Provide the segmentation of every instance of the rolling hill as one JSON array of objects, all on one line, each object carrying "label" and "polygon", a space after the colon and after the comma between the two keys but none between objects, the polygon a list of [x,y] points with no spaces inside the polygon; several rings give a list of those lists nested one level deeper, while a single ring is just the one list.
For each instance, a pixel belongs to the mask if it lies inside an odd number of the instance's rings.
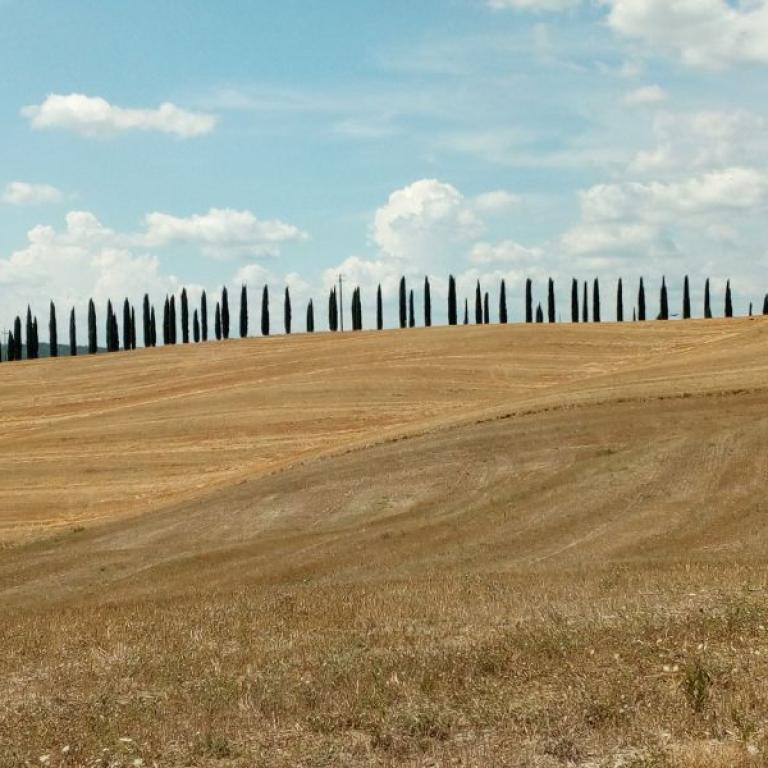
[{"label": "rolling hill", "polygon": [[664,323],[443,328],[257,339],[16,364],[0,368],[3,439],[0,443],[0,607],[0,641],[15,648],[0,667],[6,698],[0,725],[20,734],[1,765],[60,748],[77,731],[80,765],[105,748],[122,757],[163,764],[370,765],[398,764],[712,766],[749,765],[766,747],[765,694],[754,685],[764,667],[765,558],[768,553],[768,323],[764,318]]}]

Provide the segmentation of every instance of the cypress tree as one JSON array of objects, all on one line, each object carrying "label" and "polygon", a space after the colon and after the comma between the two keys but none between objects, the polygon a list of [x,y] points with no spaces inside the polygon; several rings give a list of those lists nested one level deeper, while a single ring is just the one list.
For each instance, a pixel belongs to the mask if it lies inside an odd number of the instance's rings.
[{"label": "cypress tree", "polygon": [[456,283],[453,275],[449,275],[448,298],[448,321],[449,325],[457,325],[458,319],[456,288]]},{"label": "cypress tree", "polygon": [[76,322],[75,311],[73,306],[71,309],[69,320],[69,336],[70,356],[77,356]]},{"label": "cypress tree", "polygon": [[556,319],[556,307],[554,286],[554,282],[552,278],[549,278],[548,285],[548,319],[549,323],[555,323]]},{"label": "cypress tree", "polygon": [[476,284],[475,299],[475,324],[483,324],[482,303],[482,297],[479,279]]},{"label": "cypress tree", "polygon": [[584,281],[583,287],[582,310],[582,320],[585,324],[589,321],[588,310],[588,286],[587,281]]},{"label": "cypress tree", "polygon": [[637,321],[637,317],[636,310],[633,306],[633,312],[632,321],[635,322]]},{"label": "cypress tree", "polygon": [[153,305],[150,310],[150,338],[152,347],[156,347],[157,343],[157,334],[155,309],[154,309]]},{"label": "cypress tree", "polygon": [[578,281],[574,278],[572,279],[571,296],[571,323],[579,323],[579,308],[578,285]]},{"label": "cypress tree", "polygon": [[541,304],[542,303],[538,303],[536,311],[536,323],[543,323],[544,321],[544,317],[543,310]]},{"label": "cypress tree", "polygon": [[601,314],[600,291],[598,278],[595,278],[593,285],[593,322],[597,323],[601,323]]},{"label": "cypress tree", "polygon": [[135,308],[131,305],[131,349],[135,351],[137,343],[136,325]]},{"label": "cypress tree", "polygon": [[228,292],[225,285],[222,290],[221,305],[221,332],[224,339],[229,339],[230,323],[230,317],[228,299]]},{"label": "cypress tree", "polygon": [[725,298],[725,318],[733,318],[733,310],[732,295],[730,281],[731,280],[727,280]]},{"label": "cypress tree", "polygon": [[163,316],[163,344],[166,345],[170,344],[170,324],[169,320],[170,316],[170,303],[169,298],[166,294],[164,305]]},{"label": "cypress tree", "polygon": [[406,288],[405,278],[401,277],[399,288],[399,321],[401,330],[407,326]]},{"label": "cypress tree", "polygon": [[533,309],[532,286],[532,282],[530,278],[527,278],[525,288],[525,323],[533,323]]},{"label": "cypress tree", "polygon": [[207,298],[206,291],[203,289],[201,297],[200,315],[201,327],[201,338],[203,342],[208,341],[208,326],[207,303]]},{"label": "cypress tree", "polygon": [[409,292],[409,299],[408,324],[409,328],[415,327],[415,315],[414,296],[414,292],[412,288]]},{"label": "cypress tree", "polygon": [[485,292],[484,296],[483,309],[483,320],[484,324],[490,324],[489,297],[489,293]]},{"label": "cypress tree", "polygon": [[765,294],[763,305],[763,310],[762,314],[764,315],[768,315],[768,293]]},{"label": "cypress tree", "polygon": [[328,321],[329,331],[333,332],[337,332],[337,322],[338,318],[336,296],[336,291],[334,286],[329,292],[328,309]]},{"label": "cypress tree", "polygon": [[269,296],[268,287],[266,284],[263,288],[262,296],[261,315],[261,332],[263,336],[269,336],[270,332]]},{"label": "cypress tree", "polygon": [[284,325],[285,333],[289,335],[291,334],[292,315],[292,309],[290,295],[288,286],[285,287],[284,302]]},{"label": "cypress tree", "polygon": [[508,320],[505,279],[502,279],[500,284],[499,305],[499,324],[507,324]]},{"label": "cypress tree", "polygon": [[431,290],[429,280],[427,276],[425,276],[424,287],[424,323],[425,327],[431,327],[432,322],[431,317]]},{"label": "cypress tree", "polygon": [[217,301],[215,309],[215,336],[217,341],[222,339],[222,335],[221,318],[221,314],[220,303]]},{"label": "cypress tree", "polygon": [[34,333],[32,315],[30,306],[28,305],[26,317],[25,329],[26,333],[26,339],[27,359],[34,359],[34,339],[33,335]]},{"label": "cypress tree", "polygon": [[195,309],[193,315],[193,338],[195,343],[200,343],[200,325],[199,320],[198,311],[199,310]]},{"label": "cypress tree", "polygon": [[468,301],[465,297],[464,318],[464,322],[463,320],[464,325],[468,325],[469,323],[468,302]]},{"label": "cypress tree", "polygon": [[352,320],[352,330],[357,331],[362,330],[362,311],[360,293],[360,288],[356,287],[353,291],[352,298],[351,312]]},{"label": "cypress tree", "polygon": [[622,278],[619,278],[617,286],[617,292],[616,315],[617,322],[623,322],[624,318],[623,285]]},{"label": "cypress tree", "polygon": [[150,315],[150,304],[148,294],[145,293],[143,299],[142,308],[143,330],[143,342],[146,349],[153,345],[151,339],[152,339]]},{"label": "cypress tree", "polygon": [[123,348],[125,352],[131,349],[131,318],[130,305],[128,299],[125,298],[123,306]]},{"label": "cypress tree", "polygon": [[248,334],[248,314],[247,291],[246,285],[244,283],[241,288],[239,324],[239,330],[240,338],[246,338]]},{"label": "cypress tree", "polygon": [[113,330],[112,315],[113,310],[112,307],[111,300],[108,300],[106,315],[105,329],[106,337],[106,347],[108,352],[112,352],[114,348],[112,334]]},{"label": "cypress tree", "polygon": [[189,343],[189,309],[187,292],[184,286],[181,293],[181,319],[182,343],[187,344]]},{"label": "cypress tree", "polygon": [[89,298],[88,313],[88,350],[89,354],[95,354],[97,351],[97,328],[95,308],[93,300]]},{"label": "cypress tree", "polygon": [[113,310],[111,319],[112,327],[113,351],[118,352],[119,350],[119,334],[117,317]]},{"label": "cypress tree", "polygon": [[171,295],[169,305],[169,337],[170,343],[175,345],[177,341],[177,327],[176,308],[175,295]]},{"label": "cypress tree", "polygon": [[711,279],[707,278],[705,284],[704,312],[705,319],[712,319],[711,301],[710,280]]},{"label": "cypress tree", "polygon": [[38,321],[36,315],[33,320],[32,328],[33,350],[33,356],[36,360],[39,356],[39,346],[38,325]]},{"label": "cypress tree", "polygon": [[377,330],[383,330],[383,306],[381,286],[380,283],[377,288],[376,303],[376,316]]},{"label": "cypress tree", "polygon": [[55,306],[51,300],[49,310],[49,346],[50,348],[49,353],[51,357],[58,357],[58,345],[57,322]]},{"label": "cypress tree", "polygon": [[14,335],[11,330],[8,335],[7,345],[7,359],[9,362],[15,360],[15,342]]},{"label": "cypress tree", "polygon": [[690,287],[688,275],[686,275],[684,279],[684,286],[683,309],[683,319],[691,319],[691,313]]},{"label": "cypress tree", "polygon": [[663,276],[660,294],[660,311],[659,318],[662,320],[669,320],[669,311],[667,287]]},{"label": "cypress tree", "polygon": [[638,293],[638,321],[642,322],[646,320],[646,303],[644,283],[642,276],[640,279]]},{"label": "cypress tree", "polygon": [[18,361],[22,360],[22,337],[21,320],[19,316],[16,316],[14,323],[14,359]]},{"label": "cypress tree", "polygon": [[314,333],[314,314],[313,301],[314,300],[310,299],[307,305],[306,318],[306,333]]},{"label": "cypress tree", "polygon": [[749,317],[752,317],[753,315],[753,303],[754,302],[750,301],[749,306]]}]

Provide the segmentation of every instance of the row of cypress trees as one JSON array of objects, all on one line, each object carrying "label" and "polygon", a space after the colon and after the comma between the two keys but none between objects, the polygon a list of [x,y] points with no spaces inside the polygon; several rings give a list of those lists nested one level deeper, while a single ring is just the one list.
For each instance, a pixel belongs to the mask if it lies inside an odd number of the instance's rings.
[{"label": "row of cypress trees", "polygon": [[[202,292],[200,306],[193,309],[190,335],[190,310],[187,292],[185,287],[180,294],[181,343],[208,341],[209,335],[207,292]],[[573,323],[590,322],[589,284],[572,279],[569,316]],[[416,326],[414,289],[408,289],[405,277],[401,277],[398,288],[398,319],[400,328]],[[176,297],[172,294],[164,299],[162,337],[164,346],[178,343]],[[230,314],[228,290],[224,287],[214,312],[214,334],[217,341],[230,337]],[[135,309],[126,297],[122,309],[122,350],[135,350],[137,345]],[[145,293],[142,303],[142,326],[144,347],[157,346],[156,310]],[[27,307],[25,328],[27,360],[39,357],[38,320]],[[108,300],[106,320],[106,350],[112,352],[121,350],[121,338],[112,302]],[[533,282],[529,277],[525,285],[525,323],[545,322],[544,306],[539,302],[534,309]],[[474,323],[490,324],[490,295],[482,291],[479,279],[476,284],[474,300]],[[6,360],[22,360],[23,351],[21,318],[17,316],[8,337]],[[340,329],[340,301],[335,285],[328,294],[328,327],[332,333]],[[94,301],[90,299],[88,305],[88,354],[98,352],[97,318]],[[647,302],[645,284],[642,276],[639,281],[636,304],[632,308],[632,321],[645,321],[647,317]],[[448,325],[459,325],[455,276],[450,275],[448,282]],[[363,313],[360,286],[353,289],[351,308],[353,330],[363,330]],[[56,308],[52,301],[49,308],[49,332],[50,354],[54,358],[59,352]],[[240,290],[239,335],[243,338],[248,335],[248,295],[245,283]],[[270,319],[269,288],[265,285],[262,292],[261,315],[261,335],[269,336],[271,328]],[[557,312],[554,280],[550,277],[547,284],[546,318],[549,323],[557,322]],[[595,278],[592,285],[591,322],[601,322],[602,311],[599,279]],[[423,287],[424,326],[433,325],[430,278],[425,277]],[[657,319],[669,320],[670,310],[666,279],[662,278]],[[287,334],[292,333],[292,306],[289,288],[285,287],[283,304],[283,327]],[[78,355],[76,319],[73,307],[69,315],[69,355]],[[499,291],[498,319],[503,325],[508,322],[506,285],[502,278]],[[620,277],[616,289],[616,321],[623,322],[625,318],[624,284]],[[683,286],[682,317],[687,320],[692,316],[690,282],[686,275]],[[710,280],[706,279],[704,290],[704,318],[713,318]],[[376,329],[384,328],[382,292],[380,284],[376,293]],[[734,312],[731,285],[728,279],[725,290],[724,317],[732,317]],[[314,302],[309,300],[306,311],[306,332],[315,332]],[[469,300],[464,299],[463,324],[470,323]],[[768,293],[763,302],[763,314],[768,316]],[[4,358],[0,346],[0,361]]]}]

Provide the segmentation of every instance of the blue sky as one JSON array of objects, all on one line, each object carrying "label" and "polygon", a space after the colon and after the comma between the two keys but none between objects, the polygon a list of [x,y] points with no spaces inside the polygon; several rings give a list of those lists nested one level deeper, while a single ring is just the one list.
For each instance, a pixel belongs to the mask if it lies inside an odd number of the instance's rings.
[{"label": "blue sky", "polygon": [[564,307],[572,276],[611,284],[621,275],[631,285],[643,273],[652,292],[666,273],[676,303],[683,274],[692,275],[695,304],[706,274],[718,285],[731,276],[740,312],[767,291],[768,120],[762,103],[768,52],[768,4],[762,0],[592,0],[486,0],[217,2],[0,1],[0,327],[30,304],[43,317],[49,299],[82,312],[90,295],[100,303],[150,293],[155,303],[186,284],[193,294],[247,281],[253,299],[267,281],[277,297],[287,282],[300,306],[312,295],[321,304],[334,273],[362,286],[366,306],[381,281],[391,307],[399,274],[419,283],[430,273],[441,297],[447,273],[454,272],[464,295],[478,278],[494,296],[502,276],[508,281],[511,317],[520,317],[523,279],[534,277],[539,295],[552,274]]}]

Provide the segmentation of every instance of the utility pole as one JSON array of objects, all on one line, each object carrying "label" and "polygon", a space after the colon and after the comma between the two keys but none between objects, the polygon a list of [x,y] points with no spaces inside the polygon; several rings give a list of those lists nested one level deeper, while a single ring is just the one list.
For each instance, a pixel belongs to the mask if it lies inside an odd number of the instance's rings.
[{"label": "utility pole", "polygon": [[338,277],[339,289],[339,307],[340,327],[340,331],[343,332],[344,328],[343,320],[344,312],[343,296],[342,287],[343,279],[340,273]]}]

